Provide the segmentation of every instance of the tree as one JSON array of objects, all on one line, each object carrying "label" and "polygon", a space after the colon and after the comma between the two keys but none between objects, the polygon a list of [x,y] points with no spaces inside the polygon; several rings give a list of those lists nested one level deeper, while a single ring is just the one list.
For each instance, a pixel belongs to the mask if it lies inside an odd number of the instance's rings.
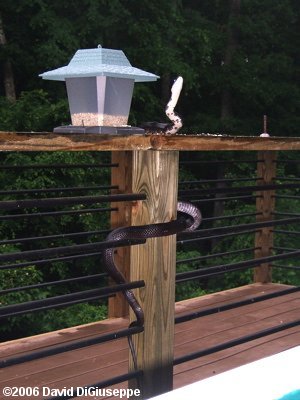
[{"label": "tree", "polygon": [[[5,90],[5,94],[6,98],[10,101],[15,102],[16,98],[14,79],[14,76],[11,62],[9,58],[7,58],[3,60],[3,82]],[[0,14],[0,45],[4,50],[5,53],[5,48],[7,44],[6,36],[5,34],[3,21],[1,13]]]}]

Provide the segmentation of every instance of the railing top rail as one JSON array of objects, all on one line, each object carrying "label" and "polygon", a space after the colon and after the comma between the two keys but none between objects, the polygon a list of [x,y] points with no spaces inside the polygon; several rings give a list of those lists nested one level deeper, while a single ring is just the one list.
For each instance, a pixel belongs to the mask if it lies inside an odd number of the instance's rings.
[{"label": "railing top rail", "polygon": [[0,151],[105,151],[136,150],[180,150],[185,151],[240,150],[300,150],[300,137],[267,137],[235,136],[203,135],[199,134],[166,136],[158,134],[146,135],[118,135],[96,134],[61,134],[49,132],[2,132],[0,134]]}]

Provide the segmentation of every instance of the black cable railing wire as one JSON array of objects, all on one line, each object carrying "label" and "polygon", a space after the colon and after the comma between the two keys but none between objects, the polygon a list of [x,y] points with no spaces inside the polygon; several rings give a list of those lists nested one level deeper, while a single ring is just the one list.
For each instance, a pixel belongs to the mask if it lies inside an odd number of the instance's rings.
[{"label": "black cable railing wire", "polygon": [[[177,264],[188,263],[197,263],[197,270],[177,273],[176,278],[177,283],[200,278],[218,275],[230,271],[235,271],[240,269],[256,267],[266,262],[272,263],[280,268],[276,261],[294,259],[299,258],[300,250],[289,248],[274,248],[274,251],[284,251],[284,253],[272,255],[225,265],[220,265],[204,268],[199,266],[200,262],[216,257],[222,257],[227,255],[227,253],[208,254],[209,255],[177,260]],[[180,190],[180,197],[184,199],[189,198],[192,202],[201,204],[211,202],[237,200],[249,200],[260,197],[259,195],[253,196],[231,196],[233,192],[243,194],[249,191],[257,193],[268,190],[275,191],[293,189],[299,189],[299,179],[291,180],[293,183],[286,183],[237,187],[216,187],[201,189]],[[277,217],[291,217],[277,220],[236,225],[234,226],[216,227],[208,229],[200,229],[194,233],[179,235],[178,243],[182,244],[204,239],[226,237],[237,231],[237,234],[246,233],[250,233],[252,228],[253,232],[257,232],[266,227],[295,224],[299,222],[299,214],[287,213],[274,213],[273,215]],[[238,345],[253,340],[300,325],[300,320],[290,322],[269,328],[195,352],[179,357],[174,360],[174,365],[176,365]],[[228,304],[190,313],[176,317],[175,323],[180,323],[196,318],[217,313],[260,301],[264,301],[276,297],[288,295],[300,291],[300,287],[294,287]],[[297,200],[299,196],[287,194],[276,194],[275,198],[290,199]],[[247,249],[242,249],[231,252],[236,254],[250,252],[258,249],[251,248]],[[203,196],[212,196],[217,194],[225,194],[230,195],[225,197],[211,198],[200,198]],[[204,218],[202,222],[214,222],[220,218]],[[186,165],[200,164],[202,162],[193,162],[185,161]],[[197,181],[190,181],[190,185],[202,184]],[[202,180],[202,183],[213,183],[213,180]],[[286,231],[273,229],[272,231],[285,233]],[[287,268],[296,270],[300,267],[292,267],[288,266]],[[299,160],[289,160],[286,162],[299,162]],[[188,186],[181,182],[180,187]],[[188,237],[192,239],[183,240]],[[225,163],[223,160],[218,163]],[[285,182],[289,182],[288,178]]]},{"label": "black cable railing wire", "polygon": [[226,304],[207,308],[203,310],[195,311],[191,312],[175,317],[175,324],[183,323],[191,320],[210,315],[215,314],[248,305],[276,298],[283,296],[286,296],[291,294],[300,292],[300,287],[290,287],[292,288],[282,289],[274,292],[252,297],[238,301],[232,302]]},{"label": "black cable railing wire", "polygon": [[20,251],[16,252],[0,254],[0,263],[5,262],[21,260],[31,261],[38,260],[41,258],[47,257],[71,255],[76,255],[81,253],[90,252],[100,251],[104,249],[145,243],[145,239],[125,239],[119,241],[109,240],[102,242],[87,243],[81,244],[76,244],[65,246],[52,247],[40,249]]},{"label": "black cable railing wire", "polygon": [[[107,241],[46,248],[12,253],[0,254],[0,262],[8,262],[19,261],[14,264],[2,265],[0,269],[8,269],[24,267],[33,264],[38,265],[61,261],[69,261],[94,256],[99,257],[102,250],[106,248],[126,246],[145,242],[125,240],[115,243]],[[34,312],[60,308],[84,302],[97,301],[111,296],[118,292],[144,286],[144,281],[102,288],[90,289],[23,303],[4,306],[0,307],[0,319]],[[133,201],[139,199],[144,199],[144,195],[134,195],[111,195],[70,198],[15,200],[0,202],[0,208],[7,210],[19,210],[20,208],[47,207],[83,204],[85,205],[103,202]],[[8,366],[75,349],[124,337],[128,337],[143,330],[141,327],[129,327],[129,328],[97,337],[89,340],[84,340],[64,346],[56,346],[45,351],[37,351],[24,356],[1,360],[0,366]],[[0,244],[20,244],[38,242],[47,240],[83,238],[92,236],[107,234],[109,231],[103,231],[78,232],[63,234],[4,240]],[[1,295],[23,290],[81,282],[88,280],[95,280],[108,274],[94,274],[96,275],[72,278],[7,289],[0,292]],[[26,216],[54,216],[87,212],[114,211],[118,208],[110,208],[44,212],[21,215],[2,216],[2,219],[7,219]],[[130,374],[113,378],[109,381],[100,383],[104,386],[136,377],[140,374],[140,370]]]},{"label": "black cable railing wire", "polygon": [[252,200],[254,200],[262,196],[258,195],[238,195],[240,196],[236,196],[218,197],[208,198],[198,199],[193,197],[191,201],[192,203],[199,204],[209,203],[220,202],[225,202],[247,200],[247,201]]},{"label": "black cable railing wire", "polygon": [[300,163],[300,159],[296,160],[298,159],[282,159],[282,158],[278,160],[277,163],[288,164],[298,164]]},{"label": "black cable railing wire", "polygon": [[227,215],[220,216],[214,217],[204,217],[202,220],[202,224],[207,222],[218,221],[228,220],[239,219],[247,217],[255,217],[262,214],[263,213],[253,212],[251,213],[243,213]]},{"label": "black cable railing wire", "polygon": [[0,270],[9,270],[23,268],[34,265],[35,266],[42,266],[58,262],[72,262],[76,260],[80,260],[92,257],[96,257],[98,258],[102,255],[101,251],[96,251],[98,252],[85,252],[82,254],[77,254],[70,256],[61,256],[53,258],[39,260],[39,259],[33,261],[23,262],[19,262],[14,264],[10,264],[0,265]]},{"label": "black cable railing wire", "polygon": [[[220,160],[203,160],[205,159],[199,160],[186,160],[182,159],[184,160],[180,160],[180,165],[192,165],[205,164],[209,165],[228,164],[235,164],[238,162],[235,160],[224,160],[226,159]],[[264,160],[262,159],[254,160],[256,159],[245,159],[237,161],[240,163],[251,164],[255,164],[258,162],[264,162]]]},{"label": "black cable railing wire", "polygon": [[80,303],[93,301],[106,298],[118,292],[130,289],[139,288],[144,286],[143,280],[126,284],[121,284],[114,286],[85,290],[47,298],[15,304],[5,305],[0,307],[0,319],[30,313],[52,309],[56,309]]},{"label": "black cable railing wire", "polygon": [[[143,328],[131,326],[127,329],[90,339],[81,340],[63,345],[57,345],[50,348],[22,356],[13,357],[9,359],[0,360],[0,367],[12,365],[35,359],[68,351],[119,338],[129,336],[136,333],[142,332]],[[38,250],[31,250],[26,252],[22,252],[22,258],[25,253],[25,260],[34,260],[36,265],[54,261],[55,260],[72,260],[78,257],[95,256],[99,256],[99,251],[106,247],[101,247],[101,242],[88,244],[68,246],[61,247]],[[223,198],[207,199],[195,199],[195,197],[214,194],[248,193],[265,190],[286,189],[299,188],[300,184],[289,184],[275,185],[271,185],[240,187],[200,189],[180,191],[180,197],[192,197],[194,202],[223,201],[249,199],[254,199],[260,196],[235,196]],[[190,238],[190,234],[188,239],[179,241],[179,243],[185,243],[195,240],[203,240],[209,238],[214,238],[230,236],[243,233],[255,232],[263,227],[262,223],[242,224],[237,227],[241,231],[236,231],[237,226],[224,227],[220,227],[196,231],[197,237]],[[274,329],[287,329],[290,325],[294,326],[299,325],[299,320],[270,329],[266,330],[215,346],[208,349],[181,357],[174,361],[175,365],[206,354],[211,354],[215,351],[248,341],[253,337],[262,337],[273,332]],[[275,261],[298,256],[300,251],[295,250],[284,254],[279,254],[254,260],[248,260],[228,265],[233,270],[255,266],[267,261]],[[111,293],[100,294],[100,289],[91,289],[87,291],[70,294],[65,295],[64,304],[74,301],[79,301],[89,299],[95,300],[104,297],[108,297]],[[199,277],[204,277],[205,273],[214,274],[228,272],[223,268],[228,266],[219,265],[214,267],[202,268],[196,271],[191,271],[178,274],[176,280],[179,282],[189,279],[196,279],[198,276],[191,274],[200,273]],[[11,201],[1,202],[6,210],[13,209],[17,209],[36,206],[38,200],[31,200]],[[76,202],[75,198],[44,199],[44,207],[75,204],[82,204]],[[42,303],[35,303],[34,308],[41,309],[52,305],[61,306],[62,302],[55,298],[36,300]],[[117,377],[107,382],[101,382],[94,385],[98,387],[105,387],[129,379],[129,374]],[[293,218],[286,218],[286,221],[281,220],[273,221],[271,225],[264,225],[265,226],[271,226],[287,224],[299,221],[300,215],[289,215]],[[104,209],[74,210],[66,212],[72,213],[97,212],[101,210],[110,211],[117,211],[117,208],[106,208]],[[17,254],[9,253],[0,258],[0,262],[13,261],[18,260]],[[118,247],[121,245],[130,245],[145,241],[127,241],[127,243],[118,242],[116,246],[112,243],[104,242],[110,247]],[[53,212],[24,214],[21,217],[32,215],[39,216],[48,215],[63,215],[55,213],[64,213],[64,211]],[[199,260],[194,259],[178,260],[177,263],[200,261],[210,257],[219,256],[216,254],[212,255],[199,257]],[[254,299],[250,299],[244,300],[250,302],[266,300],[268,296],[275,296],[275,293],[259,296]],[[60,164],[55,165],[60,168],[72,168],[70,167],[86,168],[87,164],[70,165]],[[39,252],[45,250],[44,255],[56,257],[44,260],[37,259],[41,256]],[[243,304],[232,303],[221,307],[229,309],[240,306]],[[94,204],[93,200],[88,200],[87,196],[82,196],[80,201],[88,201],[83,204]],[[224,311],[219,307],[214,310],[204,310],[203,313],[209,313]],[[17,310],[17,312],[25,312],[30,309],[31,304],[25,304],[23,310]],[[212,164],[225,163],[229,164],[236,161],[222,160],[224,161],[211,162]],[[68,192],[70,189],[62,190],[49,188],[44,190],[55,192],[63,191]],[[231,253],[248,252],[255,249],[242,249]],[[17,267],[27,264],[33,265],[27,261],[25,263],[11,264]],[[40,164],[39,168],[53,168],[53,165],[49,166]],[[116,167],[118,164],[107,164],[102,167]],[[257,163],[257,160],[244,160],[242,162]],[[252,181],[257,179],[245,178],[238,181]],[[204,181],[194,181],[187,184],[193,184],[204,183]],[[16,311],[13,304],[10,309],[6,309],[6,311]],[[217,219],[212,217],[204,220],[208,222]],[[98,165],[90,164],[90,168],[101,167]],[[244,216],[255,216],[257,213],[249,213]],[[194,162],[186,161],[181,164],[193,164]],[[34,165],[25,167],[29,168],[35,168],[38,166]],[[19,217],[20,213],[16,216],[12,214],[11,218]],[[129,286],[126,288],[141,287],[143,286]],[[26,290],[29,287],[25,287],[16,289]],[[132,374],[137,375],[142,371],[137,371]],[[227,179],[222,181],[233,182],[233,180]],[[6,269],[9,265],[5,265],[0,268]],[[141,282],[128,284],[129,285],[141,284]],[[277,296],[284,295],[282,290]],[[91,233],[85,233],[81,236],[87,236]],[[46,282],[41,284],[46,286],[50,282]],[[55,235],[48,235],[53,240]],[[73,278],[76,279],[85,279],[85,277]],[[203,163],[202,161],[195,162],[195,164]],[[80,236],[80,233],[69,234],[76,235]],[[24,244],[28,238],[23,238]],[[185,322],[176,320],[176,323]],[[6,166],[3,168],[11,168],[11,166]],[[118,290],[122,290],[118,284]],[[13,194],[24,194],[16,192]],[[16,169],[23,168],[16,166]],[[294,288],[287,290],[297,290]],[[52,301],[47,303],[47,299]],[[115,200],[106,200],[107,201],[117,201]],[[28,195],[33,192],[27,192]],[[100,198],[100,196],[91,196]],[[118,200],[122,202],[127,200]],[[77,188],[78,191],[83,189]],[[54,204],[57,199],[58,203]],[[209,183],[207,179],[205,183]],[[113,187],[105,187],[108,189]],[[188,318],[186,315],[182,317]],[[190,318],[198,318],[195,316]],[[49,203],[53,201],[52,205]],[[231,217],[228,216],[223,219]],[[184,276],[183,274],[189,274]]]},{"label": "black cable railing wire", "polygon": [[[115,195],[103,195],[23,199],[0,201],[0,210],[5,211],[19,211],[23,209],[26,212],[9,215],[1,214],[0,221],[50,216],[55,217],[65,215],[80,215],[86,213],[108,212],[117,211],[118,207],[98,207],[67,210],[50,210],[55,207],[78,206],[92,206],[102,203],[144,200],[146,195],[138,194],[121,194]],[[1,270],[14,269],[35,265],[45,265],[61,261],[68,262],[89,257],[99,257],[104,249],[132,245],[146,242],[142,240],[123,240],[116,243],[111,241],[77,244],[22,251],[0,254]],[[142,287],[146,284],[142,281],[78,291],[20,303],[0,306],[0,319],[51,309],[56,309],[84,302],[100,301],[112,296],[121,291]],[[129,328],[120,330],[91,338],[78,340],[71,343],[56,345],[43,350],[39,350],[23,355],[0,359],[0,367],[10,366],[52,355],[58,354],[96,344],[125,337],[129,340],[132,335],[143,331],[143,327],[131,326]],[[101,237],[108,234],[110,230],[98,230],[96,231],[63,233],[41,236],[4,239],[0,241],[0,245],[24,245],[50,241],[53,247],[53,241],[64,239],[70,240]],[[40,189],[19,189],[1,190],[0,195],[7,196],[42,195],[72,193],[85,193],[89,191],[113,190],[119,188],[115,185],[98,185],[96,186],[72,187],[55,187]],[[48,286],[52,287],[90,282],[97,282],[104,277],[108,277],[106,272],[91,275],[75,277],[4,289],[0,291],[1,296],[16,292],[42,288]],[[117,167],[119,164],[60,164],[52,165],[38,164],[23,166],[0,166],[4,170],[12,170],[62,168],[106,168]],[[138,379],[142,372],[139,370],[118,376],[105,381],[98,382],[96,387],[105,387],[134,378]],[[46,208],[46,210],[37,212],[36,208]]]},{"label": "black cable railing wire", "polygon": [[49,217],[58,217],[68,215],[73,215],[92,214],[118,211],[118,207],[105,207],[101,208],[84,208],[76,210],[70,210],[42,212],[35,212],[19,214],[3,215],[0,216],[0,221],[8,220],[25,219],[36,218]]},{"label": "black cable railing wire", "polygon": [[298,223],[300,220],[300,215],[292,218],[288,218],[269,221],[259,222],[244,224],[229,226],[218,227],[207,229],[201,229],[191,232],[186,232],[178,234],[177,245],[185,245],[189,243],[195,243],[206,240],[224,238],[230,237],[242,234],[254,233],[265,227],[269,227],[282,225],[286,225],[294,223]]},{"label": "black cable railing wire", "polygon": [[202,261],[204,261],[215,258],[224,257],[229,257],[233,255],[249,253],[252,253],[259,248],[252,247],[250,248],[246,248],[227,252],[215,253],[202,256],[200,256],[189,258],[178,259],[176,262],[177,265],[184,264],[189,264],[198,263]]},{"label": "black cable railing wire", "polygon": [[300,325],[300,319],[286,323],[282,323],[282,324],[253,333],[215,345],[195,352],[190,353],[174,359],[174,365],[178,365],[182,363],[194,360],[199,358],[205,356],[236,346],[273,334],[289,329],[293,328]]},{"label": "black cable railing wire", "polygon": [[41,164],[35,163],[37,164],[18,165],[4,164],[0,165],[0,169],[7,170],[15,170],[38,169],[79,169],[77,168],[83,169],[90,168],[94,169],[103,168],[113,168],[118,167],[118,163],[74,163],[68,164],[64,163],[48,164]]},{"label": "black cable railing wire", "polygon": [[[5,289],[0,290],[0,296],[11,293],[30,290],[35,289],[46,287],[51,287],[58,286],[62,285],[88,281],[98,282],[100,279],[108,276],[107,273],[100,273],[98,274],[94,274],[83,276],[57,280],[55,281],[51,281],[33,284],[33,285],[22,286]],[[0,310],[1,312],[1,308],[0,306]]]},{"label": "black cable railing wire", "polygon": [[181,272],[176,274],[176,283],[197,279],[201,279],[221,275],[226,273],[255,267],[267,262],[272,262],[274,261],[298,257],[300,256],[300,250],[296,250],[286,253],[280,254],[263,257],[241,261],[235,263],[229,264],[224,264],[220,265],[201,268],[185,272]]},{"label": "black cable railing wire", "polygon": [[263,180],[261,179],[263,178],[258,178],[254,177],[256,178],[234,178],[214,179],[205,179],[195,180],[187,181],[189,180],[181,181],[179,182],[179,186],[199,185],[208,184],[228,183],[245,182],[255,182]]},{"label": "black cable railing wire", "polygon": [[292,266],[279,264],[275,263],[277,264],[271,264],[272,267],[277,268],[283,269],[296,270],[300,270],[300,266],[294,265]]},{"label": "black cable railing wire", "polygon": [[34,360],[59,354],[74,350],[80,349],[86,347],[130,336],[139,333],[143,332],[143,327],[139,326],[129,326],[128,328],[116,331],[90,338],[86,338],[78,340],[71,342],[54,345],[41,350],[39,350],[26,354],[7,358],[3,357],[0,361],[0,368],[11,366]]},{"label": "black cable railing wire", "polygon": [[268,227],[284,225],[288,225],[300,222],[300,216],[296,216],[292,218],[286,218],[268,221],[250,223],[244,224],[224,226],[205,229],[199,229],[195,231],[189,232],[183,232],[178,235],[180,242],[184,242],[184,238],[196,238],[194,237],[201,238],[208,238],[217,235],[227,233],[237,233],[247,231],[254,229],[254,230]]},{"label": "black cable railing wire", "polygon": [[114,202],[134,201],[141,200],[145,200],[146,197],[145,194],[117,194],[113,195],[86,196],[69,197],[49,198],[36,199],[16,200],[0,201],[0,210],[17,210],[27,208],[36,208],[34,207],[42,208],[55,207],[60,206],[89,205],[101,203]]},{"label": "black cable railing wire", "polygon": [[48,235],[33,237],[19,238],[3,240],[0,240],[0,245],[28,243],[27,242],[33,243],[37,241],[39,242],[42,241],[49,240],[51,241],[61,239],[66,239],[83,238],[93,236],[99,236],[103,235],[107,236],[109,234],[110,230],[106,229],[108,230],[86,231],[81,232],[65,233],[52,235]]},{"label": "black cable railing wire", "polygon": [[285,184],[275,184],[253,185],[249,186],[227,187],[217,187],[198,189],[193,189],[179,190],[178,197],[184,198],[188,198],[192,200],[200,196],[216,194],[249,193],[265,191],[281,190],[286,189],[296,189],[300,188],[300,183],[289,183]]},{"label": "black cable railing wire", "polygon": [[97,186],[71,187],[61,187],[37,189],[22,189],[16,190],[18,189],[6,190],[0,190],[0,195],[6,195],[4,196],[13,195],[36,194],[54,193],[59,192],[59,193],[72,192],[81,192],[105,190],[109,190],[118,189],[118,186],[114,185],[101,185]]},{"label": "black cable railing wire", "polygon": [[290,212],[275,211],[275,212],[270,213],[274,216],[285,216],[296,217],[300,217],[300,213]]}]

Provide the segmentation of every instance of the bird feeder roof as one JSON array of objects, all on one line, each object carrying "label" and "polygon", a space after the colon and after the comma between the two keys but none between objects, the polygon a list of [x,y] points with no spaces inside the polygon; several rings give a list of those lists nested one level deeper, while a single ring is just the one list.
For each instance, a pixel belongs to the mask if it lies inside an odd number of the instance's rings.
[{"label": "bird feeder roof", "polygon": [[136,82],[155,81],[160,77],[132,66],[122,50],[106,49],[99,46],[98,48],[88,49],[82,49],[77,51],[67,66],[66,66],[43,73],[39,75],[42,79],[63,81],[67,78],[74,78],[100,76],[106,76],[111,77],[132,79]]}]

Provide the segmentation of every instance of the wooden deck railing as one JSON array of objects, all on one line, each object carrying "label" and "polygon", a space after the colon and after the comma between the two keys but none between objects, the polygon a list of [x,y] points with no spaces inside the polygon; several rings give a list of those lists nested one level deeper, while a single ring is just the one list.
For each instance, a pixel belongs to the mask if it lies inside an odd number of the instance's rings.
[{"label": "wooden deck railing", "polygon": [[[182,135],[171,137],[155,135],[148,136],[62,135],[50,133],[24,133],[0,132],[0,151],[54,151],[58,150],[73,151],[112,151],[112,163],[117,164],[118,168],[112,170],[111,186],[114,196],[110,198],[112,210],[118,207],[118,213],[111,213],[111,228],[127,225],[141,225],[167,221],[176,218],[176,213],[179,161],[179,150],[190,151],[257,151],[257,181],[254,188],[239,189],[242,193],[256,192],[256,221],[239,228],[240,232],[255,231],[255,257],[243,266],[255,267],[254,282],[271,282],[272,261],[300,255],[297,248],[293,253],[274,257],[273,252],[273,227],[280,224],[274,219],[275,205],[275,191],[280,185],[273,182],[276,177],[276,151],[293,150],[300,150],[300,138],[264,138]],[[172,389],[173,372],[174,303],[176,275],[176,237],[170,236],[148,240],[144,245],[118,249],[117,254],[123,274],[132,282],[145,282],[145,286],[137,290],[137,297],[145,313],[146,317],[143,331],[132,336],[137,356],[137,366],[144,374],[139,378],[144,399]],[[128,307],[122,296],[118,295],[109,300],[109,317],[125,316],[128,312]],[[128,202],[115,203],[117,196],[130,193],[137,195]],[[295,213],[285,224],[299,222],[299,214]],[[300,184],[297,182],[280,187],[296,189]],[[129,372],[134,372],[136,367],[130,357]],[[243,267],[242,262],[230,267],[236,271]],[[232,234],[234,229],[223,228],[223,234]],[[190,274],[190,278],[198,278],[202,275],[195,272]],[[213,193],[226,193],[226,188],[220,188]],[[131,380],[130,384],[132,388],[136,388],[136,380]],[[211,239],[217,231],[207,234]],[[197,196],[203,196],[204,192],[198,191]]]}]

